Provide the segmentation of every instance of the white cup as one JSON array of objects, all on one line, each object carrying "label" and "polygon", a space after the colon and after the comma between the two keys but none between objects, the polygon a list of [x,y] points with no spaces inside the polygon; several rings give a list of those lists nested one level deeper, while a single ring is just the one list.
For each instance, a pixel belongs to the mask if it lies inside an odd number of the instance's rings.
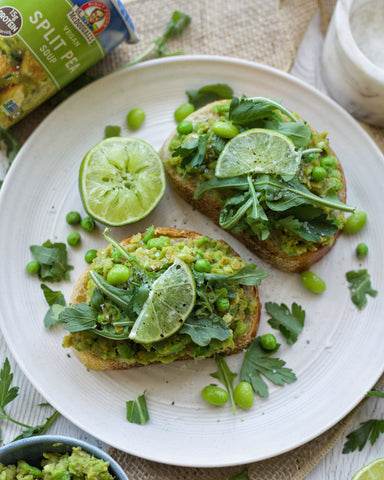
[{"label": "white cup", "polygon": [[338,0],[333,15],[325,40],[322,56],[322,69],[325,83],[331,96],[355,117],[374,125],[384,127],[384,0]]}]

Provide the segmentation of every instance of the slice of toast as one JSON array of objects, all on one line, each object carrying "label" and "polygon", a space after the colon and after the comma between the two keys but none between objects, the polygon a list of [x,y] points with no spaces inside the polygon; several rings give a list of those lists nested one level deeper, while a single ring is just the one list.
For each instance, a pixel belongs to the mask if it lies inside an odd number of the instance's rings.
[{"label": "slice of toast", "polygon": [[[236,233],[228,231],[235,237],[263,260],[283,271],[300,272],[309,269],[311,265],[323,258],[330,250],[341,232],[342,227],[324,242],[311,245],[309,251],[295,255],[289,254],[282,248],[280,232],[272,231],[267,240],[261,240],[255,235],[249,235],[244,232]],[[195,193],[201,182],[197,176],[192,174],[183,175],[172,160],[172,152],[171,143],[179,137],[176,128],[167,138],[160,151],[169,182],[179,195],[192,206],[207,216],[220,226],[219,220],[223,202],[218,194],[213,190],[209,190],[199,199],[195,199]],[[214,107],[225,104],[229,100],[219,100],[203,107],[188,116],[185,120],[190,121],[194,126],[198,123],[211,124],[220,117]],[[344,174],[339,160],[337,167],[342,185],[338,193],[339,200],[345,203],[346,199],[346,183]],[[327,145],[323,155],[335,155]],[[307,124],[307,125],[315,135],[316,131]]]},{"label": "slice of toast", "polygon": [[[138,353],[130,358],[124,359],[117,359],[109,358],[105,355],[96,355],[86,348],[82,348],[82,341],[78,340],[84,336],[84,332],[70,333],[64,341],[64,347],[71,347],[77,356],[87,368],[95,370],[108,370],[123,369],[161,362],[161,358],[143,362]],[[219,352],[229,355],[240,351],[248,347],[256,335],[259,323],[261,307],[257,286],[241,286],[245,295],[252,307],[253,311],[244,311],[245,316],[242,322],[247,325],[246,331],[240,336],[234,339],[232,345],[224,348]],[[154,237],[165,236],[171,238],[171,245],[190,240],[195,240],[206,237],[200,234],[191,231],[172,228],[156,228]],[[92,266],[92,263],[81,275],[75,285],[69,302],[74,305],[84,302],[89,304],[89,297],[88,293],[89,287],[89,270]],[[183,349],[177,357],[171,360],[187,360],[195,357],[190,354],[188,348]],[[235,251],[222,241],[216,241],[226,247],[233,257],[240,260]],[[137,235],[122,240],[121,245],[125,246],[130,245],[133,238],[137,243]],[[90,334],[93,340],[98,341],[97,336]],[[135,251],[130,248],[130,253],[135,257]],[[121,340],[121,342],[133,342],[130,340]],[[164,359],[165,363],[169,363],[170,359]],[[143,245],[143,241],[139,241],[138,245]],[[104,344],[109,340],[103,339]],[[206,356],[212,356],[212,353]]]}]

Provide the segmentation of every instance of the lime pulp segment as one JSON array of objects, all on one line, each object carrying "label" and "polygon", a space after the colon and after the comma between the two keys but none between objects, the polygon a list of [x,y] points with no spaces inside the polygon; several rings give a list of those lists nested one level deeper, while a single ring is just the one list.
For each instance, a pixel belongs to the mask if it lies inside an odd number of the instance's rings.
[{"label": "lime pulp segment", "polygon": [[149,144],[142,140],[129,137],[111,137],[103,140],[90,150],[86,155],[82,163],[79,176],[80,190],[85,209],[94,219],[111,226],[120,226],[135,222],[145,217],[154,209],[161,199],[165,191],[166,182],[162,162],[158,154]]},{"label": "lime pulp segment", "polygon": [[380,480],[384,479],[384,458],[380,458],[371,462],[367,465],[359,470],[352,478],[352,480]]},{"label": "lime pulp segment", "polygon": [[236,136],[228,142],[219,156],[216,167],[215,174],[218,178],[228,178],[249,173],[257,173],[293,175],[296,173],[300,158],[291,139],[281,133],[267,129],[255,128],[246,131]]},{"label": "lime pulp segment", "polygon": [[177,258],[174,263],[154,282],[148,298],[144,304],[141,312],[132,328],[129,338],[140,343],[149,344],[167,338],[179,330],[191,312],[195,304],[196,296],[195,282],[190,269],[184,262]]}]

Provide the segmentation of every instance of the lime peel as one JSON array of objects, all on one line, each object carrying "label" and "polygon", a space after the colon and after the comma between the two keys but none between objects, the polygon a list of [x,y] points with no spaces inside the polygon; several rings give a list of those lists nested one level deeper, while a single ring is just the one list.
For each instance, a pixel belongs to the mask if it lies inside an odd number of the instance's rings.
[{"label": "lime peel", "polygon": [[352,478],[352,480],[380,480],[384,478],[384,456],[383,458],[379,458],[371,462],[359,470]]}]

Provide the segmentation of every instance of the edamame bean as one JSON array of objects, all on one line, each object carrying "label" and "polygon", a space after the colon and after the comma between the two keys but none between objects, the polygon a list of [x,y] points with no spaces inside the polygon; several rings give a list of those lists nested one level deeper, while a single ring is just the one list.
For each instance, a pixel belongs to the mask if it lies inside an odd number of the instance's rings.
[{"label": "edamame bean", "polygon": [[195,267],[196,271],[200,272],[209,273],[211,270],[211,266],[210,262],[206,259],[197,259],[195,263]]},{"label": "edamame bean", "polygon": [[263,349],[270,351],[270,350],[274,350],[277,344],[277,342],[275,337],[273,334],[267,333],[269,334],[265,334],[260,337],[260,343]]},{"label": "edamame bean", "polygon": [[184,121],[179,122],[179,123],[177,126],[177,132],[181,135],[187,135],[193,131],[193,124],[189,121],[184,120]]},{"label": "edamame bean", "polygon": [[363,258],[367,256],[368,252],[368,246],[364,243],[359,243],[356,248],[356,254],[359,258]]},{"label": "edamame bean", "polygon": [[326,290],[326,285],[324,281],[317,275],[314,273],[310,271],[305,271],[301,273],[301,281],[302,283],[307,289],[316,294],[321,293]]},{"label": "edamame bean", "polygon": [[367,219],[367,214],[363,211],[355,211],[352,215],[348,217],[344,226],[343,231],[345,233],[355,233],[359,231],[365,226]]},{"label": "edamame bean", "polygon": [[97,256],[97,250],[95,249],[91,249],[86,252],[84,257],[86,262],[89,264],[92,263],[93,259]]},{"label": "edamame bean", "polygon": [[331,155],[332,156],[328,156],[321,158],[320,163],[321,166],[326,169],[330,169],[335,168],[338,164],[338,160],[335,156]]},{"label": "edamame bean", "polygon": [[88,216],[81,220],[81,226],[85,231],[90,232],[94,231],[96,226],[94,220],[90,217]]},{"label": "edamame bean", "polygon": [[80,224],[81,220],[81,214],[76,211],[70,211],[66,216],[66,222],[71,225],[75,225]]},{"label": "edamame bean", "polygon": [[215,303],[216,307],[219,312],[223,312],[229,309],[230,303],[229,298],[226,297],[218,299]]},{"label": "edamame bean", "polygon": [[143,109],[139,108],[135,108],[131,110],[130,110],[127,116],[127,124],[129,128],[135,130],[139,128],[142,124],[144,121],[146,117],[146,115]]},{"label": "edamame bean", "polygon": [[247,409],[251,408],[254,402],[254,395],[252,386],[249,382],[243,381],[236,386],[234,393],[234,398],[237,405],[243,409]]},{"label": "edamame bean", "polygon": [[170,238],[166,236],[158,236],[160,237],[155,237],[148,240],[147,243],[147,247],[150,249],[155,248],[160,249],[164,247],[165,246],[170,245]]},{"label": "edamame bean", "polygon": [[223,120],[220,120],[216,121],[212,128],[213,132],[221,138],[230,139],[234,137],[239,134],[239,130],[238,127],[230,122]]},{"label": "edamame bean", "polygon": [[315,166],[312,170],[311,174],[311,178],[315,181],[321,181],[325,178],[326,174],[326,169],[320,166]]},{"label": "edamame bean", "polygon": [[81,240],[80,234],[77,232],[71,232],[67,237],[67,241],[68,245],[72,246],[72,247],[76,246],[80,244]]},{"label": "edamame bean", "polygon": [[122,264],[117,264],[112,267],[112,269],[108,272],[107,276],[107,280],[111,285],[115,285],[120,284],[127,282],[129,278],[131,273],[129,268],[126,265]]},{"label": "edamame bean", "polygon": [[195,111],[195,109],[194,105],[188,102],[181,105],[176,109],[174,113],[174,117],[177,123],[181,122],[183,120],[189,115]]},{"label": "edamame bean", "polygon": [[30,261],[26,266],[26,270],[28,274],[33,275],[37,274],[39,272],[40,268],[40,263],[36,260],[32,260],[34,261]]},{"label": "edamame bean", "polygon": [[228,400],[229,397],[227,391],[215,385],[211,384],[203,388],[202,393],[202,395],[205,401],[214,405],[221,405],[225,404]]},{"label": "edamame bean", "polygon": [[121,131],[121,127],[119,126],[117,126],[109,125],[105,127],[104,138],[116,137],[120,136]]}]

